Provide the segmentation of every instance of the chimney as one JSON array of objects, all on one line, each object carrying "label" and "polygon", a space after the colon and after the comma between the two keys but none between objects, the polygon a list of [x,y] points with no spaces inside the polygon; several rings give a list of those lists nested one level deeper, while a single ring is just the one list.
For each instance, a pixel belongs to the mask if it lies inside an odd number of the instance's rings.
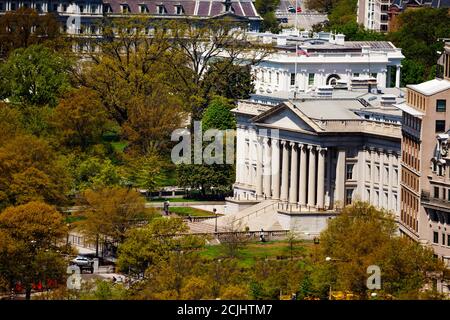
[{"label": "chimney", "polygon": [[232,3],[231,5],[231,0],[225,0],[224,3],[225,8],[225,12],[231,12],[231,8],[233,7],[231,7]]},{"label": "chimney", "polygon": [[345,41],[345,35],[340,33],[335,35],[335,43],[339,45],[344,45]]}]

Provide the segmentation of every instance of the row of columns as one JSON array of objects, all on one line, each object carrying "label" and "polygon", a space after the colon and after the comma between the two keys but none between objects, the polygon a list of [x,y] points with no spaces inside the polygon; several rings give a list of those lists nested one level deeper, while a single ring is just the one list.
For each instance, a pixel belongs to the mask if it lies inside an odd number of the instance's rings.
[{"label": "row of columns", "polygon": [[256,184],[256,194],[259,196],[264,196],[292,203],[297,203],[300,205],[320,208],[324,208],[325,196],[325,164],[326,148],[322,148],[315,146],[269,138],[263,138],[257,145]]}]

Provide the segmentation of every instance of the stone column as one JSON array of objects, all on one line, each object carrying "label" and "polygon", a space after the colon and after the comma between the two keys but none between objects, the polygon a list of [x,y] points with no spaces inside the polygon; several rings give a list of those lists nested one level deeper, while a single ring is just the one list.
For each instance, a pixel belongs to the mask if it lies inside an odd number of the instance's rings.
[{"label": "stone column", "polygon": [[398,65],[396,67],[396,73],[395,86],[396,88],[400,88],[400,83],[401,71],[401,67],[402,66]]},{"label": "stone column", "polygon": [[297,201],[298,191],[298,159],[297,144],[292,142],[290,143],[291,147],[291,169],[290,180],[291,184],[289,194],[289,202],[294,203],[298,202]]},{"label": "stone column", "polygon": [[272,187],[273,193],[272,198],[275,199],[279,199],[280,197],[280,141],[276,139],[272,139],[272,182]]},{"label": "stone column", "polygon": [[284,140],[282,142],[282,150],[283,148],[282,157],[282,169],[281,190],[281,195],[280,199],[283,201],[287,201],[288,199],[289,175],[289,151],[288,142]]},{"label": "stone column", "polygon": [[323,209],[324,207],[325,181],[325,157],[326,149],[321,147],[318,151],[318,168],[317,173],[318,171],[317,184],[317,205],[319,209]]},{"label": "stone column", "polygon": [[264,188],[264,195],[267,197],[271,197],[271,178],[272,174],[271,165],[271,148],[269,142],[269,138],[264,138],[264,168],[263,172]]},{"label": "stone column", "polygon": [[345,150],[342,149],[338,149],[337,159],[336,172],[336,178],[335,185],[336,183],[335,191],[335,198],[337,202],[338,200],[342,208],[345,204],[345,162],[346,154]]},{"label": "stone column", "polygon": [[263,171],[262,173],[263,166],[262,168],[263,161],[263,157],[262,142],[260,138],[257,138],[257,145],[256,152],[257,150],[256,161],[256,192],[257,196],[262,196],[263,192]]},{"label": "stone column", "polygon": [[[387,154],[388,160],[389,169],[388,170],[388,182],[387,180],[388,188],[388,210],[392,210],[396,209],[394,205],[393,204],[393,192],[392,188],[393,184],[393,177],[394,173],[393,164],[393,151],[389,150]],[[397,212],[394,213],[397,214]]]},{"label": "stone column", "polygon": [[244,157],[243,153],[244,147],[243,136],[241,127],[237,127],[236,132],[237,130],[236,139],[236,183],[242,183],[243,181],[243,175],[244,167],[243,169],[244,163]]},{"label": "stone column", "polygon": [[306,205],[307,185],[307,149],[306,145],[301,145],[299,146],[300,156],[300,168],[299,185],[300,183],[299,192],[299,205],[303,206]]},{"label": "stone column", "polygon": [[316,202],[315,203],[316,183],[316,150],[314,146],[310,146],[308,147],[309,151],[309,167],[308,172],[309,170],[308,181],[308,206],[315,206]]}]

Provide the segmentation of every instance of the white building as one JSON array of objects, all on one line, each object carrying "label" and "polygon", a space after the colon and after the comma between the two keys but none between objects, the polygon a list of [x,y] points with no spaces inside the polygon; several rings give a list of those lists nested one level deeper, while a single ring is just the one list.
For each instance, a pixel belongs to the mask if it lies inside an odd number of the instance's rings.
[{"label": "white building", "polygon": [[389,8],[393,1],[389,0],[358,0],[357,5],[357,23],[363,25],[367,29],[380,32],[388,32],[389,13],[388,15]]},{"label": "white building", "polygon": [[391,87],[400,87],[401,62],[404,57],[400,49],[396,48],[391,42],[381,41],[345,41],[345,36],[341,34],[320,33],[311,38],[307,32],[303,32],[298,36],[262,34],[256,35],[266,43],[273,42],[276,46],[276,51],[263,59],[259,64],[253,67],[255,82],[255,89],[258,94],[270,95],[275,92],[290,93],[292,98],[294,92],[307,92],[326,85],[350,90],[357,87],[362,82],[371,82],[374,88],[381,90]]},{"label": "white building", "polygon": [[326,227],[328,219],[336,215],[343,206],[357,199],[369,202],[378,207],[387,209],[398,215],[400,202],[399,191],[400,167],[401,111],[392,105],[405,99],[390,95],[371,94],[366,92],[344,91],[337,90],[331,97],[321,98],[301,95],[295,100],[268,98],[264,104],[260,96],[248,101],[241,101],[233,111],[237,119],[237,164],[233,198],[228,199],[225,217],[219,219],[219,225],[234,224],[244,224],[252,230],[284,230],[289,229],[317,236]]}]

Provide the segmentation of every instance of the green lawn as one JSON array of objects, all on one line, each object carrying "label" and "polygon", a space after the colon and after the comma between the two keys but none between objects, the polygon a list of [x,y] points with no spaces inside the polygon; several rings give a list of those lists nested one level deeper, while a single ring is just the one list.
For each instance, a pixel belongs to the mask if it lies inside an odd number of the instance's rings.
[{"label": "green lawn", "polygon": [[[240,250],[238,258],[239,264],[243,267],[251,267],[258,260],[269,258],[270,259],[277,259],[277,257],[283,257],[287,259],[290,258],[290,252],[289,243],[286,241],[271,241],[266,243],[254,242],[248,244],[244,248]],[[225,251],[223,245],[209,245],[200,254],[205,257],[211,259],[217,259],[225,257]],[[304,256],[314,249],[311,241],[302,241],[294,244],[292,253],[294,257]]]},{"label": "green lawn", "polygon": [[163,202],[167,201],[176,203],[185,202],[198,202],[202,200],[191,199],[177,198],[166,198],[162,197],[164,198],[153,198],[149,201],[152,202]]},{"label": "green lawn", "polygon": [[214,214],[211,212],[200,209],[189,207],[170,207],[169,210],[172,213],[174,213],[180,216],[187,216],[189,215],[194,217],[195,216],[211,216]]}]

